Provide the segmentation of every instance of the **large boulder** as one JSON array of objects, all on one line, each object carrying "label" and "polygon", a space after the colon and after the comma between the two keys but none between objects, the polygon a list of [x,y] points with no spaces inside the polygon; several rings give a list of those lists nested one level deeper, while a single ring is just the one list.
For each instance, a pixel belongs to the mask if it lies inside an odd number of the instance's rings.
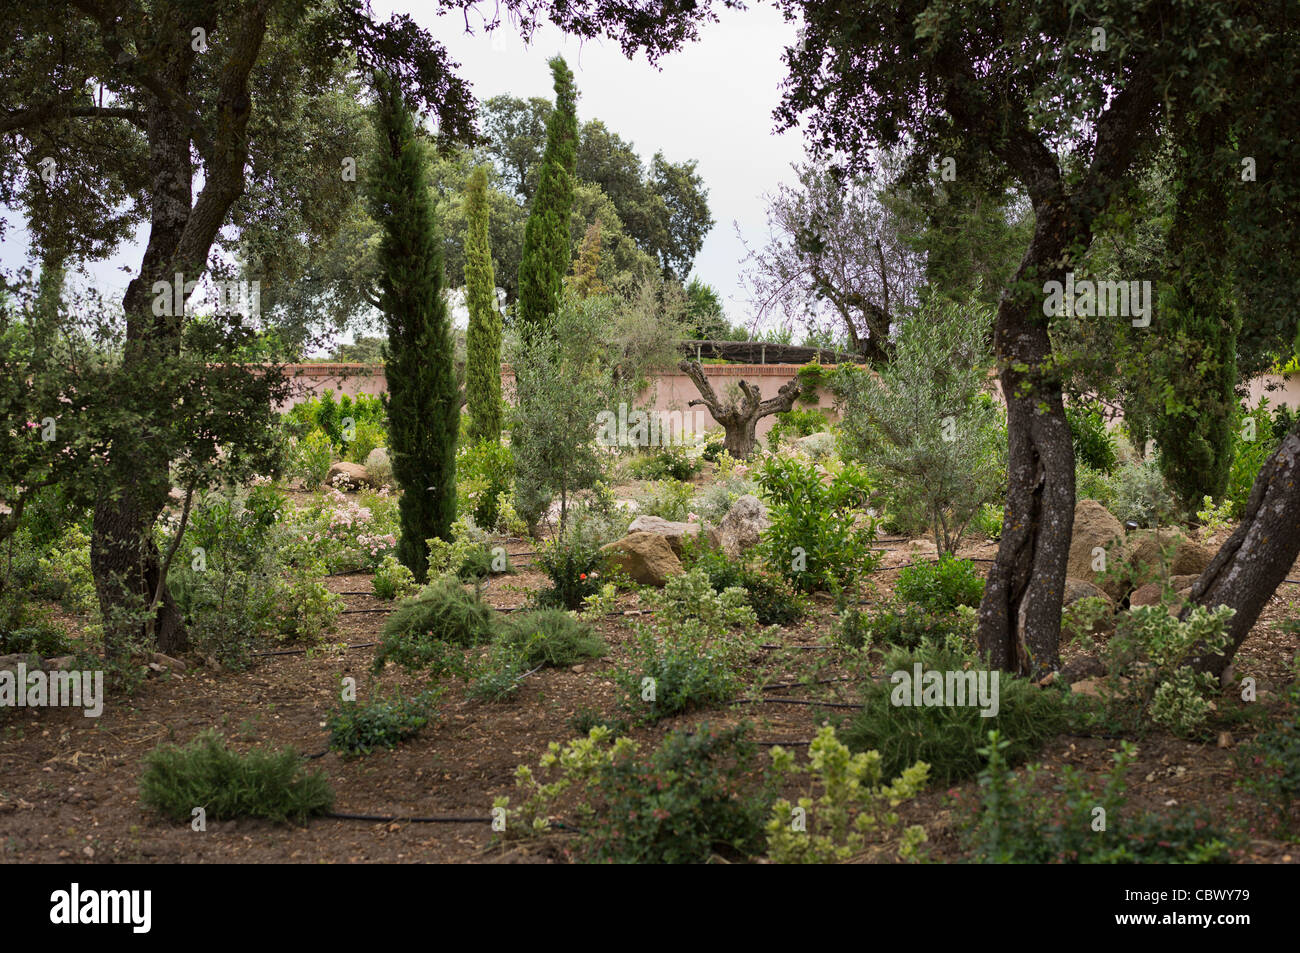
[{"label": "large boulder", "polygon": [[357,489],[370,484],[370,478],[364,465],[345,461],[340,461],[331,465],[327,475],[326,481],[328,485],[342,488]]},{"label": "large boulder", "polygon": [[622,539],[602,547],[600,551],[606,554],[611,564],[625,571],[632,580],[645,585],[662,586],[672,576],[683,572],[683,566],[665,537],[656,533],[640,531],[631,533]]},{"label": "large boulder", "polygon": [[1086,598],[1100,598],[1111,605],[1112,609],[1114,605],[1113,601],[1106,592],[1096,585],[1085,580],[1067,577],[1065,581],[1065,586],[1062,604],[1066,606]]},{"label": "large boulder", "polygon": [[[1115,627],[1115,603],[1107,593],[1098,586],[1086,581],[1067,577],[1064,590],[1062,623],[1063,631],[1070,635],[1087,634],[1094,637],[1112,633]],[[1086,599],[1100,599],[1100,605],[1096,608],[1080,604]]]},{"label": "large boulder", "polygon": [[[1174,576],[1199,576],[1209,564],[1215,554],[1213,550],[1191,539],[1177,529],[1136,530],[1128,535],[1125,546],[1125,556],[1130,568],[1134,588],[1139,588],[1168,574]],[[1166,550],[1171,551],[1169,556],[1164,555]]]},{"label": "large boulder", "polygon": [[[1163,585],[1158,579],[1141,586],[1130,595],[1129,601],[1130,607],[1150,606],[1157,605],[1161,600]],[[1169,581],[1170,586],[1179,597],[1176,603],[1180,608],[1184,595],[1196,581],[1198,575],[1189,574],[1172,576]]]},{"label": "large boulder", "polygon": [[683,541],[686,536],[697,536],[701,530],[701,523],[671,521],[652,515],[643,514],[637,516],[629,526],[628,532],[650,532],[664,537],[678,557],[683,554]]},{"label": "large boulder", "polygon": [[1092,583],[1102,589],[1113,601],[1119,601],[1127,594],[1122,579],[1105,577],[1092,569],[1098,548],[1107,552],[1107,560],[1119,558],[1121,551],[1115,541],[1124,541],[1124,526],[1103,505],[1092,499],[1083,499],[1076,504],[1074,515],[1073,530],[1067,566],[1067,577]]},{"label": "large boulder", "polygon": [[746,494],[737,498],[712,535],[714,540],[729,556],[736,558],[755,546],[759,541],[761,534],[770,524],[764,504],[753,494]]}]

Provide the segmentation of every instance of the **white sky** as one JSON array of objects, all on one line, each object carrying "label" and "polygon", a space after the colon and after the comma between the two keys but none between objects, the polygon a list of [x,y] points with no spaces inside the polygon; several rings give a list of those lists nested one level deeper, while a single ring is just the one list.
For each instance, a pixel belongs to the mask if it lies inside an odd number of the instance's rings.
[{"label": "white sky", "polygon": [[[528,47],[508,22],[492,34],[467,35],[459,15],[439,17],[411,2],[374,3],[375,17],[385,20],[392,11],[406,12],[447,47],[478,99],[506,93],[520,98],[553,96],[547,59],[560,52],[574,71],[579,92],[579,120],[597,118],[634,145],[646,162],[660,149],[671,162],[697,159],[715,223],[695,261],[695,274],[721,291],[731,321],[750,316],[738,279],[744,250],[736,232],[737,224],[752,247],[762,243],[766,233],[764,195],[794,176],[789,166],[803,157],[802,138],[797,131],[776,137],[772,115],[785,73],[780,56],[796,31],[771,7],[759,6],[744,12],[721,11],[721,22],[703,27],[699,41],[651,66],[642,57],[628,61],[614,41],[578,41],[549,26],[539,29]],[[89,268],[95,284],[104,292],[120,293],[136,269],[143,250],[144,230],[117,255]],[[10,269],[28,260],[28,238],[21,219],[9,214],[10,228],[0,251],[0,265]]]}]

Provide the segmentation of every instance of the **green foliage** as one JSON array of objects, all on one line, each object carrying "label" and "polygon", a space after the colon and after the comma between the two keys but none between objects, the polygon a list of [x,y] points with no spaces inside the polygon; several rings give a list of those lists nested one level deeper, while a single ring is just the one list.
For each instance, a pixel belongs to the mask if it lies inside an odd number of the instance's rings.
[{"label": "green foliage", "polygon": [[853,587],[859,575],[877,566],[882,556],[869,548],[875,537],[875,525],[869,521],[867,527],[857,528],[869,492],[864,474],[848,464],[834,475],[829,486],[824,484],[816,467],[793,458],[773,457],[759,470],[759,481],[768,502],[770,523],[759,546],[769,566],[803,592]]},{"label": "green foliage", "polygon": [[960,559],[951,553],[943,553],[933,562],[920,562],[901,570],[894,593],[899,599],[916,604],[932,612],[948,612],[963,606],[978,608],[983,595],[984,583],[971,559]]},{"label": "green foliage", "polygon": [[344,607],[343,599],[330,591],[312,572],[297,570],[278,580],[272,588],[265,620],[273,635],[287,642],[314,642],[325,633],[332,630]]},{"label": "green foliage", "polygon": [[604,654],[607,648],[603,640],[587,625],[562,609],[542,609],[509,617],[502,625],[498,641],[514,650],[524,667],[529,670],[541,667],[566,667]]},{"label": "green foliage", "polygon": [[606,454],[596,442],[598,415],[616,403],[617,386],[603,339],[613,319],[613,303],[609,298],[593,297],[578,301],[566,299],[555,313],[547,317],[548,330],[515,340],[510,362],[516,373],[516,401],[511,410],[511,447],[515,460],[515,508],[530,527],[535,527],[556,494],[560,497],[566,521],[573,494],[591,487],[602,477]]},{"label": "green foliage", "polygon": [[949,637],[970,641],[975,627],[975,614],[972,609],[932,610],[920,605],[909,604],[901,606],[888,606],[872,614],[864,624],[847,628],[843,634],[847,640],[860,638],[865,641],[845,642],[852,647],[862,647],[865,643],[912,649],[919,648],[923,640],[941,644]]},{"label": "green foliage", "polygon": [[209,820],[255,817],[280,822],[301,820],[331,811],[335,796],[323,771],[309,772],[293,748],[274,751],[256,748],[242,755],[227,748],[219,734],[209,729],[185,747],[165,743],[146,755],[139,785],[141,802],[177,822],[189,822],[194,808],[203,807]]},{"label": "green foliage", "polygon": [[590,528],[576,527],[562,537],[556,537],[539,545],[536,554],[536,565],[549,577],[551,588],[539,591],[536,598],[539,605],[574,610],[581,609],[584,600],[598,592],[601,586],[600,577],[605,569],[606,559],[600,548],[603,543],[599,535]]},{"label": "green foliage", "polygon": [[1201,864],[1229,862],[1228,843],[1209,821],[1198,813],[1181,811],[1167,819],[1151,813],[1136,814],[1127,809],[1125,774],[1136,757],[1136,747],[1123,741],[1103,785],[1089,784],[1076,768],[1066,765],[1050,796],[1045,796],[1037,767],[1030,767],[1021,781],[1007,767],[1007,752],[1011,744],[996,731],[988,733],[988,746],[980,750],[988,764],[979,774],[980,801],[962,816],[962,838],[976,863],[1052,863],[1119,864],[1158,863]]},{"label": "green foliage", "polygon": [[432,537],[448,539],[456,516],[455,456],[461,405],[453,365],[454,358],[450,318],[442,290],[443,272],[440,244],[425,164],[425,152],[415,134],[413,119],[396,81],[382,76],[377,81],[377,145],[373,173],[368,180],[373,216],[383,229],[378,252],[378,300],[386,322],[388,341],[384,351],[388,392],[384,398],[390,436],[389,447],[395,479],[403,491],[400,500],[400,532],[396,554],[422,584],[428,576],[426,540]]},{"label": "green foliage", "polygon": [[[916,796],[924,788],[929,768],[923,761],[910,766],[895,780],[885,785],[880,755],[873,751],[852,754],[836,737],[834,729],[828,725],[820,728],[809,749],[809,764],[797,766],[793,755],[777,745],[771,749],[774,776],[785,785],[795,782],[808,791],[793,804],[784,797],[774,803],[767,826],[768,858],[774,863],[839,863],[863,853],[869,838],[878,839],[900,823],[895,808]],[[926,839],[924,828],[917,825],[904,830],[897,853],[903,859],[914,859],[917,847]],[[810,795],[816,790],[822,792],[816,800]]]},{"label": "green foliage", "polygon": [[1196,673],[1184,665],[1194,651],[1215,654],[1228,643],[1227,628],[1235,610],[1227,606],[1191,607],[1184,621],[1170,615],[1166,604],[1132,608],[1116,617],[1116,633],[1107,641],[1102,658],[1107,670],[1107,689],[1104,695],[1106,717],[1111,725],[1122,726],[1123,730],[1142,733],[1151,722],[1179,735],[1192,736],[1202,733],[1211,715],[1211,699],[1219,690],[1217,678],[1208,673]]},{"label": "green foliage", "polygon": [[719,547],[712,546],[705,535],[693,539],[689,537],[684,541],[683,561],[687,570],[700,570],[705,574],[711,587],[718,593],[730,588],[742,588],[746,594],[746,600],[754,611],[758,623],[762,625],[788,625],[802,617],[807,611],[806,602],[788,582],[779,576],[759,570],[742,561],[733,560]]},{"label": "green foliage", "polygon": [[454,578],[441,577],[428,585],[414,598],[405,600],[389,615],[380,636],[381,644],[375,655],[374,670],[379,672],[389,660],[411,671],[443,665],[447,659],[446,646],[470,647],[488,642],[493,635],[493,612],[475,593],[467,592]]},{"label": "green foliage", "polygon": [[518,319],[526,338],[538,331],[550,330],[552,319],[559,307],[563,290],[563,278],[568,271],[571,259],[569,220],[573,199],[578,130],[576,116],[576,94],[572,72],[558,55],[549,61],[554,81],[556,103],[547,125],[547,143],[537,184],[524,234],[523,254],[519,274]]},{"label": "green foliage", "polygon": [[327,719],[326,726],[330,734],[329,746],[331,750],[352,754],[366,754],[377,748],[393,749],[402,741],[414,736],[429,722],[434,712],[434,706],[441,693],[437,690],[428,690],[410,698],[397,694],[390,698],[361,703],[354,701],[343,702]]},{"label": "green foliage", "polygon": [[462,446],[458,451],[457,470],[459,502],[458,507],[461,514],[469,514],[477,525],[489,530],[497,527],[501,520],[501,497],[510,493],[514,477],[514,458],[510,447],[493,440],[484,440],[474,444]]},{"label": "green foliage", "polygon": [[[987,503],[982,506],[973,519],[971,525],[974,530],[992,540],[1000,540],[1003,531],[1004,511],[1002,507],[995,504]],[[1085,498],[1080,494],[1078,498]]]},{"label": "green foliage", "polygon": [[1118,462],[1118,452],[1115,439],[1107,427],[1101,407],[1097,402],[1066,406],[1066,418],[1070,428],[1076,460],[1094,470],[1104,474],[1110,474]]},{"label": "green foliage", "polygon": [[843,372],[836,375],[836,392],[845,409],[840,423],[844,453],[865,463],[897,514],[913,524],[919,516],[931,526],[939,552],[955,552],[968,525],[984,504],[997,501],[1005,486],[1005,438],[1001,407],[985,393],[991,360],[986,349],[992,316],[973,298],[956,303],[935,295],[925,301],[916,315],[901,324],[892,360],[875,374]]},{"label": "green foliage", "polygon": [[690,638],[668,641],[656,638],[650,631],[642,630],[631,648],[629,664],[621,666],[615,672],[614,681],[621,694],[620,705],[643,722],[651,722],[696,708],[728,701],[736,695],[742,682],[726,653]]},{"label": "green foliage", "polygon": [[1294,837],[1296,826],[1293,808],[1300,795],[1300,682],[1293,682],[1285,697],[1282,711],[1270,720],[1268,728],[1237,750],[1238,783],[1260,799],[1274,812],[1280,828]]},{"label": "green foliage", "polygon": [[[1267,398],[1262,398],[1259,404],[1241,417],[1230,444],[1231,458],[1224,497],[1230,505],[1233,518],[1242,519],[1253,486],[1261,468],[1286,433],[1289,416],[1281,412],[1275,419],[1269,414]],[[1287,411],[1284,404],[1278,411]]]},{"label": "green foliage", "polygon": [[673,522],[685,522],[689,517],[694,496],[694,488],[691,484],[671,479],[652,482],[638,500],[638,512],[646,515],[657,516]]},{"label": "green foliage", "polygon": [[789,411],[777,413],[774,417],[774,423],[767,436],[768,446],[774,450],[780,447],[783,440],[789,441],[815,433],[828,431],[829,423],[825,415],[817,409],[805,409],[796,407]]},{"label": "green foliage", "polygon": [[648,757],[641,757],[637,744],[625,737],[611,743],[609,728],[594,727],[588,736],[562,747],[554,742],[539,764],[545,777],[556,776],[550,783],[540,783],[530,768],[521,765],[516,774],[516,785],[528,795],[522,807],[511,812],[508,798],[497,799],[496,806],[507,810],[512,831],[541,832],[549,827],[547,814],[566,795],[575,800],[583,857],[596,862],[655,864],[707,863],[720,852],[731,857],[745,858],[761,852],[765,798],[746,775],[755,758],[755,745],[746,739],[747,727],[720,729],[702,723],[693,731],[671,731]]},{"label": "green foliage", "polygon": [[305,436],[297,439],[291,447],[290,474],[301,480],[307,488],[319,487],[325,482],[334,459],[334,447],[328,436],[321,429],[314,429]]},{"label": "green foliage", "polygon": [[373,582],[374,593],[379,599],[392,600],[403,597],[416,588],[413,574],[392,554],[386,555],[376,571]]},{"label": "green foliage", "polygon": [[950,640],[944,645],[925,642],[916,650],[896,649],[886,654],[882,670],[891,674],[890,681],[869,681],[863,696],[864,710],[849,717],[839,730],[839,737],[855,751],[877,750],[882,757],[881,770],[884,776],[897,776],[918,760],[929,764],[931,778],[945,784],[975,775],[984,763],[979,751],[990,728],[1000,731],[1010,742],[1007,757],[1015,763],[1025,760],[1065,727],[1065,705],[1063,693],[1051,687],[1043,689],[1023,679],[989,671],[988,679],[998,678],[997,714],[984,718],[979,704],[944,704],[930,705],[894,704],[895,693],[911,698],[899,672],[913,678],[917,662],[924,672],[950,673],[981,672],[981,663],[971,650]]},{"label": "green foliage", "polygon": [[655,448],[652,452],[635,457],[629,464],[629,471],[638,479],[656,479],[669,478],[675,481],[687,481],[701,469],[700,459],[690,456],[682,445],[673,445]]},{"label": "green foliage", "polygon": [[[486,170],[480,166],[470,175],[465,194],[466,229],[464,243],[466,304],[470,314],[466,338],[466,384],[467,406],[470,417],[470,442],[499,443],[502,428],[501,359],[501,317],[497,306],[496,283],[488,235],[489,213]],[[496,520],[484,520],[475,515],[481,525],[492,526]]]},{"label": "green foliage", "polygon": [[1124,464],[1115,473],[1111,481],[1114,494],[1110,507],[1113,514],[1122,522],[1133,521],[1144,527],[1154,527],[1172,522],[1178,512],[1178,506],[1168,489],[1158,464],[1154,457],[1143,461]]}]

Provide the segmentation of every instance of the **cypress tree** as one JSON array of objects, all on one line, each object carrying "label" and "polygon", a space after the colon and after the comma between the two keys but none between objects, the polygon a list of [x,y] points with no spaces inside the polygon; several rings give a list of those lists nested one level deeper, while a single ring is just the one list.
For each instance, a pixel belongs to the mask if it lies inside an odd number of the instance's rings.
[{"label": "cypress tree", "polygon": [[466,386],[470,425],[469,433],[471,441],[476,443],[482,440],[499,441],[502,427],[501,360],[501,318],[497,307],[495,277],[488,236],[489,218],[486,171],[480,166],[469,177],[466,193],[466,231],[464,244],[466,297],[469,318],[466,339]]},{"label": "cypress tree", "polygon": [[423,150],[416,136],[413,118],[395,81],[381,74],[376,76],[378,149],[371,181],[372,212],[383,230],[378,255],[379,304],[386,320],[388,340],[384,347],[388,393],[385,398],[393,473],[402,491],[399,507],[400,534],[396,555],[422,583],[428,575],[427,538],[449,539],[456,509],[455,456],[459,417],[459,398],[454,372],[450,317],[443,295],[443,270],[440,246]]},{"label": "cypress tree", "polygon": [[576,97],[573,75],[562,58],[557,56],[548,62],[553,73],[556,103],[548,124],[547,141],[536,191],[526,225],[519,276],[518,315],[522,333],[527,337],[535,330],[547,328],[558,307],[572,256],[569,237],[578,136]]},{"label": "cypress tree", "polygon": [[1178,133],[1179,160],[1173,199],[1173,215],[1166,247],[1168,271],[1158,313],[1163,338],[1153,364],[1163,400],[1151,428],[1160,449],[1159,466],[1181,504],[1192,512],[1206,495],[1218,501],[1225,493],[1232,461],[1239,404],[1235,392],[1237,381],[1237,346],[1242,320],[1233,300],[1230,273],[1222,261],[1227,243],[1228,197],[1219,149],[1226,139],[1227,117],[1221,109],[1201,117],[1198,124]]},{"label": "cypress tree", "polygon": [[578,297],[583,298],[607,293],[608,289],[598,276],[601,256],[601,227],[599,221],[593,221],[586,230],[570,279],[570,287]]}]

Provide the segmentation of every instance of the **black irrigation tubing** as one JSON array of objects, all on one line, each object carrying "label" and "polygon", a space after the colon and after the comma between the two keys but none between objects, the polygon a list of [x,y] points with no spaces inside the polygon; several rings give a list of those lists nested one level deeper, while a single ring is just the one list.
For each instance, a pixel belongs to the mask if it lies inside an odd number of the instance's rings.
[{"label": "black irrigation tubing", "polygon": [[432,816],[428,817],[412,816],[396,816],[361,814],[337,812],[331,812],[321,815],[327,819],[342,820],[352,820],[372,822],[411,823],[492,823],[493,817],[473,816]]},{"label": "black irrigation tubing", "polygon": [[[277,650],[273,651],[250,653],[254,657],[283,656],[297,654],[305,654],[312,649],[294,649],[292,650]],[[381,644],[376,641],[361,643],[347,644],[342,647],[349,649],[353,649],[367,647],[373,647]]]},{"label": "black irrigation tubing", "polygon": [[814,707],[821,707],[855,709],[860,710],[864,708],[863,704],[782,698],[757,698],[755,699],[736,699],[729,703],[733,705],[748,704],[784,704]]},{"label": "black irrigation tubing", "polygon": [[388,613],[396,610],[391,607],[386,607],[382,608],[348,609],[342,610],[340,614],[359,614]]},{"label": "black irrigation tubing", "polygon": [[779,689],[783,689],[803,687],[812,684],[828,684],[840,682],[850,682],[855,680],[847,677],[820,679],[813,682],[797,682],[775,683],[759,687],[761,691],[769,691]]}]

